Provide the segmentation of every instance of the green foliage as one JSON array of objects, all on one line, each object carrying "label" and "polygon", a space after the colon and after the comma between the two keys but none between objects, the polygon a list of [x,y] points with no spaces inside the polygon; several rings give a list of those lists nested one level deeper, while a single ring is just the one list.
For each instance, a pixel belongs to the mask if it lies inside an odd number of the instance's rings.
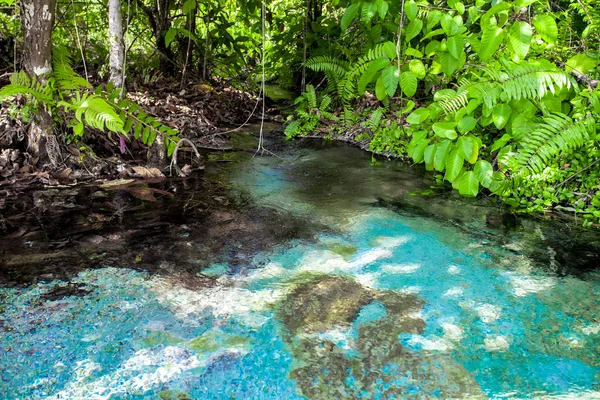
[{"label": "green foliage", "polygon": [[[351,41],[362,43],[363,52],[338,52],[339,56],[323,55],[310,59],[306,66],[317,72],[325,74],[334,104],[342,105],[341,122],[356,114],[366,116],[361,126],[370,133],[372,151],[407,157],[433,171],[443,174],[445,180],[464,196],[475,196],[482,190],[495,194],[514,207],[527,211],[541,211],[557,204],[568,205],[600,222],[600,202],[595,195],[600,189],[589,177],[600,175],[598,136],[600,105],[599,89],[593,90],[584,83],[600,77],[600,12],[591,0],[571,0],[568,10],[530,0],[488,2],[404,2],[404,15],[391,2],[385,12],[377,13],[371,3],[362,2],[349,5],[343,13],[341,29],[351,34]],[[381,103],[370,111],[352,113],[353,107],[362,106],[373,96]],[[567,188],[592,194],[575,201]],[[408,100],[410,106],[406,112],[392,113]],[[571,47],[578,39],[580,46]],[[397,32],[402,20],[401,35]]]},{"label": "green foliage", "polygon": [[71,62],[64,49],[57,48],[53,55],[53,74],[43,83],[29,77],[25,72],[21,71],[12,74],[10,78],[11,84],[7,85],[0,89],[0,102],[18,94],[23,94],[30,98],[31,106],[35,108],[46,107],[57,120],[60,111],[64,112],[70,120],[69,125],[72,129],[73,133],[68,140],[74,140],[82,137],[86,126],[100,130],[126,135],[132,132],[135,139],[141,138],[144,143],[150,146],[154,143],[158,132],[164,135],[169,156],[173,151],[178,140],[177,131],[163,124],[154,117],[148,115],[135,103],[127,99],[118,99],[122,91],[109,87],[105,90],[99,86],[94,93],[89,91],[90,87],[89,83],[74,71],[69,64]]}]

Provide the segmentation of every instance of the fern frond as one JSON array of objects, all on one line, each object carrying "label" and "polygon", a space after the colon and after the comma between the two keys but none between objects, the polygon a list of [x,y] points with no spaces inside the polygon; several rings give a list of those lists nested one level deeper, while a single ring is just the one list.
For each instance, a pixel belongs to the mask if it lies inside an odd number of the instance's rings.
[{"label": "fern frond", "polygon": [[67,52],[64,48],[59,46],[53,50],[53,72],[58,88],[62,90],[77,90],[83,88],[89,88],[91,87],[87,80],[82,77],[73,70],[70,66],[72,62]]},{"label": "fern frond", "polygon": [[321,72],[330,73],[338,79],[341,79],[346,73],[349,67],[349,63],[346,61],[338,59],[328,56],[317,56],[310,58],[307,62],[305,66],[317,72]]},{"label": "fern frond", "polygon": [[592,119],[591,117],[577,120],[573,120],[569,116],[559,113],[555,113],[544,117],[542,123],[537,124],[535,131],[525,137],[521,144],[522,147],[517,154],[508,164],[513,171],[518,174],[522,174],[526,171],[534,173],[538,173],[542,171],[552,159],[562,152],[570,152],[584,145],[585,141],[589,138],[588,125]]}]

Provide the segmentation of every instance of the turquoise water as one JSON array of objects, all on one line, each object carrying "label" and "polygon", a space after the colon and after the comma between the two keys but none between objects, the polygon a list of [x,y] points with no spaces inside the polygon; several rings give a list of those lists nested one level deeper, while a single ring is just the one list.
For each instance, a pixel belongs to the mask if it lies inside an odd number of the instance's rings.
[{"label": "turquoise water", "polygon": [[[389,163],[369,168],[369,159],[351,149],[336,147],[283,149],[278,158],[254,157],[226,168],[232,192],[241,191],[260,204],[327,226],[310,240],[287,240],[255,255],[244,266],[218,262],[198,274],[198,285],[184,284],[168,274],[153,274],[121,265],[83,270],[68,281],[41,281],[25,286],[0,288],[0,397],[4,399],[29,398],[72,399],[80,398],[259,399],[314,399],[492,398],[585,399],[600,398],[600,285],[595,272],[557,274],[551,265],[553,248],[532,239],[549,234],[525,221],[518,232],[495,231],[483,223],[490,214],[488,203],[458,200],[443,194],[413,196],[430,184],[427,178]],[[431,218],[419,213],[381,206],[381,198],[435,211],[453,218]],[[54,300],[43,295],[67,285],[78,287],[81,293]],[[549,253],[547,264],[517,248],[523,243],[540,245],[538,252]]]}]

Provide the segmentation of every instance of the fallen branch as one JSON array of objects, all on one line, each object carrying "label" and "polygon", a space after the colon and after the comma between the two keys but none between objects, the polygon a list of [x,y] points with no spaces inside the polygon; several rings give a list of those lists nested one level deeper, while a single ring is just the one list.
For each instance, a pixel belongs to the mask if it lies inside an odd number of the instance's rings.
[{"label": "fallen branch", "polygon": [[174,151],[172,157],[170,165],[169,170],[170,175],[172,176],[172,169],[174,165],[177,175],[178,176],[183,176],[180,169],[177,164],[177,156],[180,145],[184,142],[185,142],[190,145],[193,151],[194,151],[197,158],[200,159],[201,157],[195,145],[190,140],[183,138],[182,137],[177,143]]}]

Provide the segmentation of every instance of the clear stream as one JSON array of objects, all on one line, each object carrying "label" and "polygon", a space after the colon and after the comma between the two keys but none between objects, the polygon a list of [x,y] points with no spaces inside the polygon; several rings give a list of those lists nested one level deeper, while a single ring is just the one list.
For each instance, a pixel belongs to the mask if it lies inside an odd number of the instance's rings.
[{"label": "clear stream", "polygon": [[[212,177],[226,188],[216,199],[229,207],[230,217],[209,207],[204,216],[220,215],[216,224],[171,216],[165,229],[152,231],[153,241],[138,243],[118,238],[127,230],[114,221],[110,233],[98,228],[84,246],[68,244],[56,250],[69,261],[80,256],[70,272],[59,276],[33,271],[21,280],[18,260],[5,257],[0,290],[0,398],[5,399],[412,399],[522,399],[600,399],[600,274],[596,273],[599,234],[580,231],[572,221],[548,221],[537,218],[515,218],[487,199],[461,199],[449,190],[435,187],[428,173],[386,160],[371,166],[370,155],[343,145],[300,142],[284,145],[272,137],[268,144],[278,157],[252,157],[252,151],[208,155],[204,179]],[[204,190],[190,184],[159,203],[161,209],[184,207],[176,201]],[[130,208],[128,215],[144,214],[151,203],[126,198],[131,192],[113,194]],[[36,240],[13,233],[9,240],[35,248]],[[235,145],[254,146],[253,135],[238,135]],[[155,249],[149,267],[137,265]],[[230,225],[231,216],[243,215],[243,221]],[[278,231],[293,224],[283,235]]]}]

